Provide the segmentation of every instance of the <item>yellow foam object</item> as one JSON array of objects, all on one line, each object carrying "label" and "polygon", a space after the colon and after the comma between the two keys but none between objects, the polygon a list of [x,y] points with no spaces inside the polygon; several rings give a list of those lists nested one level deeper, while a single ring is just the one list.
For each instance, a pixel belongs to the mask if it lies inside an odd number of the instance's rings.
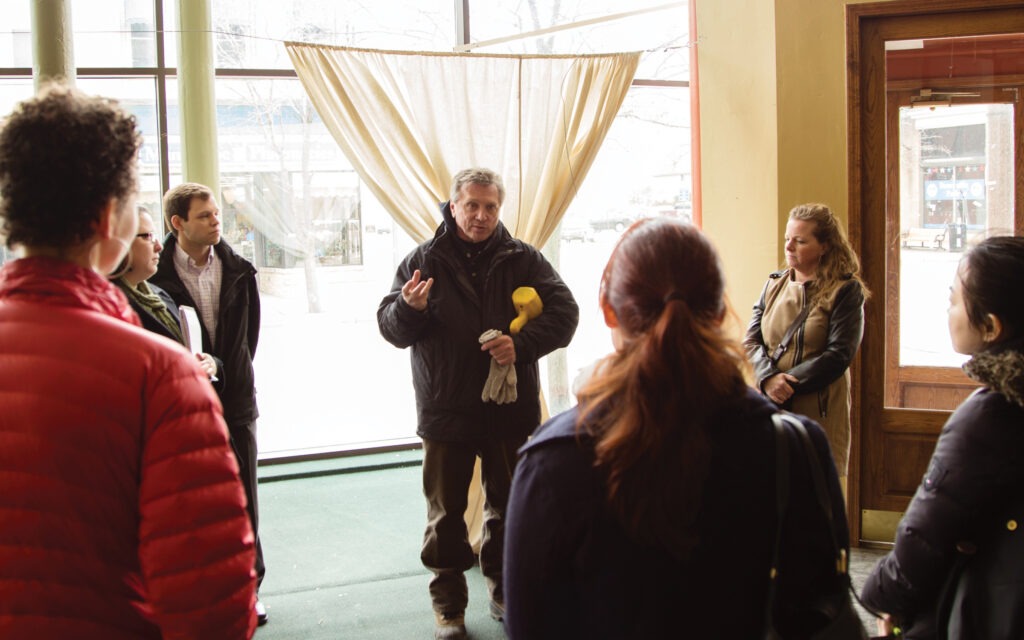
[{"label": "yellow foam object", "polygon": [[512,335],[518,334],[519,332],[528,321],[537,317],[541,314],[543,307],[541,299],[539,295],[535,289],[531,287],[519,287],[512,292],[512,302],[518,314],[516,318],[511,321],[509,330]]}]

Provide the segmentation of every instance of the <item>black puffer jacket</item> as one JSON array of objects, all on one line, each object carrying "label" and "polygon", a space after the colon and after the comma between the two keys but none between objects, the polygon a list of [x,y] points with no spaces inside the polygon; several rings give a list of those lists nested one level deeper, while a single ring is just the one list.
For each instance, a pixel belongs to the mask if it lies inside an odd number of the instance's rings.
[{"label": "black puffer jacket", "polygon": [[[964,367],[967,374],[985,385],[962,404],[944,425],[925,476],[898,528],[894,549],[877,564],[862,589],[865,602],[876,609],[893,614],[904,623],[907,638],[935,638],[934,611],[942,588],[957,558],[957,542],[983,540],[987,532],[1006,526],[997,520],[1004,507],[1024,501],[1024,340],[1000,349],[976,354]],[[1002,615],[1024,617],[1024,603],[1018,602],[1016,608],[1007,609]],[[1019,557],[1015,574],[1024,577],[1024,557]],[[969,637],[994,637],[984,634]]]},{"label": "black puffer jacket", "polygon": [[[399,348],[412,347],[411,357],[418,418],[417,434],[430,440],[463,442],[490,437],[527,437],[540,423],[538,358],[569,344],[578,323],[578,306],[571,292],[549,262],[534,247],[513,238],[500,222],[489,242],[494,243],[490,266],[483,282],[482,295],[478,295],[456,251],[455,224],[447,202],[441,207],[444,219],[433,238],[413,250],[398,267],[392,290],[380,303],[377,313],[380,332],[387,341]],[[478,338],[487,329],[498,329],[507,335],[510,321],[517,315],[511,299],[512,291],[521,286],[535,287],[544,306],[541,315],[527,323],[520,333],[513,337],[516,352],[517,402],[502,405],[481,401],[481,393],[489,372],[491,355],[481,350]],[[434,278],[425,312],[417,311],[405,303],[400,290],[418,268],[424,280]]]},{"label": "black puffer jacket", "polygon": [[[222,276],[216,346],[212,348],[207,327],[202,328],[203,351],[212,355],[223,363],[224,377],[223,387],[217,389],[223,406],[225,420],[230,427],[254,422],[258,416],[254,378],[253,362],[259,338],[261,310],[256,271],[253,265],[233,251],[222,239],[214,248],[222,266]],[[176,271],[173,261],[177,238],[169,233],[164,241],[164,248],[160,256],[157,273],[149,280],[169,293],[177,306],[186,305],[199,309]]]}]

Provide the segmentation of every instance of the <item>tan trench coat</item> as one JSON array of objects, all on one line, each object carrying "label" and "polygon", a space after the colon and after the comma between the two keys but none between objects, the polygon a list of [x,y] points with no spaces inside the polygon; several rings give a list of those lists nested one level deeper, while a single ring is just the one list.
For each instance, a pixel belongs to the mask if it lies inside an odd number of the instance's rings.
[{"label": "tan trench coat", "polygon": [[[847,476],[850,442],[850,412],[851,404],[849,364],[859,345],[863,330],[863,296],[858,283],[850,282],[857,285],[855,293],[841,291],[829,300],[819,301],[808,314],[802,326],[796,333],[789,347],[767,374],[757,380],[759,388],[767,377],[778,372],[789,372],[799,365],[812,363],[815,359],[828,360],[829,380],[817,383],[814,390],[802,392],[798,382],[797,392],[785,408],[816,420],[826,432],[839,476]],[[760,344],[753,345],[755,326],[748,333],[746,344],[749,354],[755,346],[764,357],[773,352],[808,300],[813,283],[800,283],[792,279],[790,271],[779,276],[770,278],[759,303],[762,310],[759,323]],[[835,325],[833,316],[836,304],[845,305],[842,322],[857,325],[840,329]],[[810,367],[800,367],[801,374]]]}]

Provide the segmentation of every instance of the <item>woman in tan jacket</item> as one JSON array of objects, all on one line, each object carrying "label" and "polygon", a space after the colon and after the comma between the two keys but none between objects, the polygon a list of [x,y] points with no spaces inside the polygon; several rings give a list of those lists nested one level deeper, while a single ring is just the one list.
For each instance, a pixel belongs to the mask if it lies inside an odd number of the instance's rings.
[{"label": "woman in tan jacket", "polygon": [[864,323],[863,304],[869,293],[859,275],[859,261],[831,210],[824,204],[803,204],[791,209],[785,235],[786,268],[771,274],[753,311],[744,343],[748,357],[753,365],[757,388],[779,406],[816,420],[826,430],[836,467],[845,490],[850,440],[850,363],[860,344]]}]

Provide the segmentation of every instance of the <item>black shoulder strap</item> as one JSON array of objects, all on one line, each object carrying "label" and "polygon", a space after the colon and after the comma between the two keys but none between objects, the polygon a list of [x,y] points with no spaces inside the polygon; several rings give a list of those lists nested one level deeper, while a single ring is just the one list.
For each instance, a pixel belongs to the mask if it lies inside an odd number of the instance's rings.
[{"label": "black shoulder strap", "polygon": [[807,317],[811,309],[811,304],[807,303],[786,331],[781,340],[769,357],[773,364],[777,363],[788,349],[789,345],[796,333],[803,324]]},{"label": "black shoulder strap", "polygon": [[777,579],[779,567],[781,543],[789,494],[789,450],[787,429],[785,424],[780,418],[780,414],[776,413],[772,416],[775,438],[776,468],[776,506],[777,522],[773,553],[772,563],[769,575],[769,586],[766,606],[765,619],[769,621],[768,628],[774,628],[770,622],[774,616],[773,608],[777,597]]},{"label": "black shoulder strap", "polygon": [[[793,415],[783,412],[775,412],[772,417],[775,428],[777,450],[785,450],[785,461],[777,451],[777,467],[781,464],[785,464],[788,472],[788,450],[785,449],[790,431],[795,433],[804,450],[814,490],[818,504],[826,518],[834,549],[837,573],[841,575],[846,587],[857,602],[867,612],[878,619],[882,615],[863,603],[853,586],[848,569],[847,549],[840,546],[835,526],[835,521],[821,461],[807,430],[803,423]],[[775,556],[772,569],[777,568],[781,533],[781,525],[776,537]],[[769,590],[771,596],[775,592],[774,579]],[[786,482],[788,498],[788,476]]]},{"label": "black shoulder strap", "polygon": [[[841,556],[845,550],[840,548],[838,537],[836,533],[831,502],[825,480],[824,472],[816,450],[804,425],[800,420],[786,413],[777,412],[773,416],[773,420],[789,423],[803,447],[809,468],[813,487],[819,506],[825,517],[832,537],[833,545],[836,550],[837,556]],[[846,567],[842,566],[839,570],[846,573]],[[842,558],[839,562],[845,563],[846,558]]]}]

